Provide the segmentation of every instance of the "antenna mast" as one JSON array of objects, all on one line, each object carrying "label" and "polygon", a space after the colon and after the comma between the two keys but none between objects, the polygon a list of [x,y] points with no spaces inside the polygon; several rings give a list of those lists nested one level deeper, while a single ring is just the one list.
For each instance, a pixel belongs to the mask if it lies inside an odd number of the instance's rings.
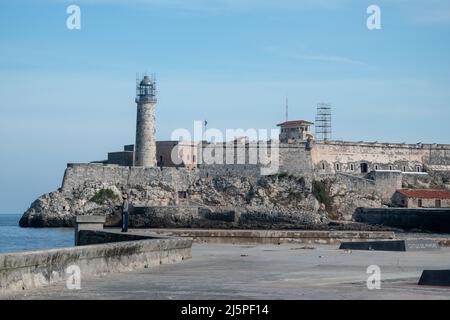
[{"label": "antenna mast", "polygon": [[286,97],[285,112],[285,117],[287,123],[288,120],[288,113],[289,107],[288,102],[288,98]]}]

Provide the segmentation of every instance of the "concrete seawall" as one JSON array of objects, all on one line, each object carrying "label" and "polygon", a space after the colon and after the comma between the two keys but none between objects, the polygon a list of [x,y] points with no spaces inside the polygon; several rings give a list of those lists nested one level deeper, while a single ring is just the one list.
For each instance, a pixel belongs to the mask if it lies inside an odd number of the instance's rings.
[{"label": "concrete seawall", "polygon": [[[132,242],[122,237],[115,243],[99,244],[68,248],[16,253],[0,254],[0,294],[18,290],[23,290],[41,287],[67,280],[72,272],[67,273],[67,268],[71,266],[79,267],[82,282],[83,278],[115,272],[123,272],[165,264],[175,263],[191,258],[191,252],[192,240],[188,238],[174,238],[162,237],[158,238],[146,236],[135,236]],[[98,231],[89,231],[85,230],[82,237],[86,243],[107,242],[98,239],[107,239],[107,241],[117,241],[113,233]]]},{"label": "concrete seawall", "polygon": [[143,229],[138,231],[141,234],[145,233],[165,235],[166,236],[189,237],[193,238],[195,242],[217,244],[234,244],[238,245],[249,244],[290,244],[294,243],[299,244],[338,244],[344,241],[361,241],[395,239],[395,232],[383,231],[378,232],[372,231],[319,231],[297,230],[252,230],[198,229]]},{"label": "concrete seawall", "polygon": [[397,208],[358,208],[354,215],[354,219],[359,222],[368,224],[381,225],[408,230],[414,229],[426,231],[446,233],[450,233],[450,208],[442,209],[425,209]]}]

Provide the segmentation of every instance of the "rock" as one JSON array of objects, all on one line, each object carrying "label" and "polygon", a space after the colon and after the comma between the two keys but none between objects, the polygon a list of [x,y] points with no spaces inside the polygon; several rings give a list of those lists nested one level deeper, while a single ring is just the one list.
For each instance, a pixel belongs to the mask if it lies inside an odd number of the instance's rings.
[{"label": "rock", "polygon": [[[69,190],[61,190],[43,195],[33,202],[20,221],[21,227],[69,227],[73,226],[75,215],[103,215],[107,217],[107,226],[120,224],[120,208],[123,193],[130,194],[133,207],[165,206],[180,203],[179,215],[149,215],[135,220],[136,226],[142,227],[149,226],[229,227],[246,227],[271,228],[278,227],[283,228],[290,225],[296,227],[327,222],[326,214],[316,199],[305,187],[304,181],[296,178],[269,176],[254,178],[234,176],[220,177],[202,178],[198,177],[190,181],[186,191],[188,199],[177,199],[177,193],[172,184],[168,182],[168,177],[153,180],[147,185],[127,185],[102,182],[86,182]],[[101,203],[93,202],[93,197],[102,189],[109,189],[116,196]],[[202,214],[198,217],[183,216],[183,206],[200,206]]]},{"label": "rock", "polygon": [[[331,217],[336,220],[349,220],[357,207],[366,206],[382,207],[381,200],[374,195],[355,192],[337,180],[326,181],[328,195],[331,202],[327,205],[318,201],[311,188],[311,182],[295,176],[281,175],[254,177],[228,176],[202,177],[193,174],[188,180],[183,181],[187,199],[178,198],[177,185],[172,182],[170,174],[164,172],[160,175],[155,175],[150,181],[131,185],[125,182],[112,181],[108,182],[90,181],[43,195],[33,202],[20,221],[21,227],[71,227],[74,223],[74,217],[80,215],[106,215],[106,226],[116,226],[120,224],[122,198],[125,193],[130,195],[132,207],[156,207],[129,219],[133,227],[180,227],[280,229],[293,228],[305,229],[310,228],[322,228],[328,226]],[[111,197],[97,202],[92,199],[101,191],[107,189]],[[192,211],[188,207],[195,207],[200,209]]]}]

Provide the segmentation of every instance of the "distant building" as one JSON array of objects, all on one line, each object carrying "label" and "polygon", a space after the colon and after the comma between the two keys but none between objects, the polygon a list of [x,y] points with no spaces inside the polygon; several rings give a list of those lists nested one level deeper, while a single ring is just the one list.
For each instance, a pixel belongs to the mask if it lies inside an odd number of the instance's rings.
[{"label": "distant building", "polygon": [[115,164],[121,166],[134,166],[135,162],[134,144],[131,145],[125,145],[123,151],[113,152],[109,152],[108,154],[108,158],[106,162],[109,164]]},{"label": "distant building", "polygon": [[[182,167],[193,168],[197,167],[198,161],[198,154],[199,152],[198,143],[187,141],[156,141],[156,154],[157,166],[164,167]],[[135,166],[135,145],[125,145],[123,151],[113,152],[108,153],[108,160],[104,162],[108,164],[113,164],[121,166]]]},{"label": "distant building", "polygon": [[446,208],[450,207],[450,192],[446,190],[420,189],[401,189],[396,191],[393,197],[393,201],[394,205],[401,207],[412,208]]},{"label": "distant building", "polygon": [[302,120],[295,120],[293,121],[288,121],[281,123],[277,125],[281,128],[279,139],[281,143],[293,143],[300,142],[308,140],[308,138],[313,139],[314,135],[309,128],[313,123],[308,121]]},{"label": "distant building", "polygon": [[157,165],[161,167],[179,167],[196,168],[198,163],[199,143],[188,141],[156,141],[156,149]]}]

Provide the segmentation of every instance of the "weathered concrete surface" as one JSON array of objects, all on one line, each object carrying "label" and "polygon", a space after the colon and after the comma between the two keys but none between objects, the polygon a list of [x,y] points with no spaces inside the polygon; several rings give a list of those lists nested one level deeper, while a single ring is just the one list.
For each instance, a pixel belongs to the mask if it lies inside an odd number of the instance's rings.
[{"label": "weathered concrete surface", "polygon": [[113,272],[129,271],[167,263],[175,263],[191,257],[191,250],[192,240],[188,238],[179,239],[175,238],[154,239],[94,245],[78,247],[37,251],[14,253],[0,254],[0,293],[15,290],[23,290],[46,286],[54,283],[63,282],[68,277],[66,273],[67,267],[74,265],[78,266],[84,276],[95,276]]},{"label": "weathered concrete surface", "polygon": [[[247,246],[193,244],[193,259],[177,265],[163,265],[150,269],[119,274],[112,274],[93,279],[82,279],[81,290],[67,290],[62,284],[5,298],[28,299],[261,299],[445,299],[450,299],[450,289],[445,288],[417,286],[418,281],[423,270],[428,269],[447,269],[450,264],[450,248],[444,248],[438,252],[372,252],[360,251],[346,252],[334,246],[324,245],[277,245]],[[367,277],[366,270],[369,265],[379,265],[382,273],[381,290],[368,290],[366,284]]]},{"label": "weathered concrete surface", "polygon": [[140,229],[138,230],[129,230],[133,233],[137,232],[141,234],[155,234],[168,236],[191,237],[197,242],[202,242],[220,244],[274,244],[295,243],[314,244],[312,243],[323,244],[336,244],[345,241],[354,241],[384,239],[395,239],[395,232],[376,232],[354,231],[320,231],[298,230],[238,230],[216,229],[207,230],[203,229]]}]

